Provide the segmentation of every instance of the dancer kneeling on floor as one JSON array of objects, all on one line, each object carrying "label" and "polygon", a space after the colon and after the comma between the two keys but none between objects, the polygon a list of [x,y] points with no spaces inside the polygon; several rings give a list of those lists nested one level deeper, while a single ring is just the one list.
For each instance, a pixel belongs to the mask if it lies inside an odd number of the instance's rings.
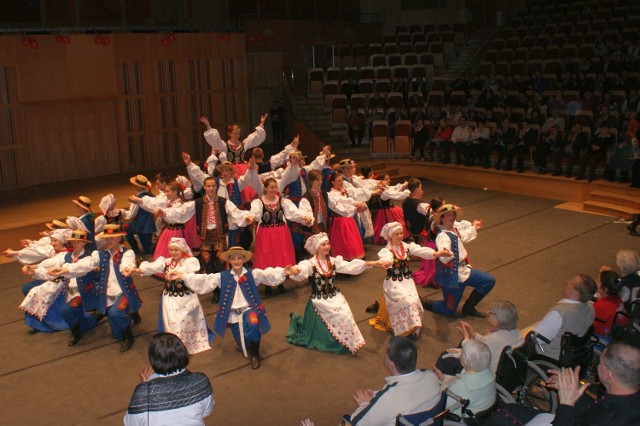
[{"label": "dancer kneeling on floor", "polygon": [[438,209],[434,217],[434,221],[440,228],[440,232],[436,238],[436,244],[439,250],[447,248],[453,255],[441,257],[436,264],[436,281],[442,288],[444,300],[440,301],[423,300],[422,305],[427,310],[447,316],[454,316],[463,294],[465,287],[474,287],[473,291],[462,308],[463,315],[485,318],[485,315],[477,311],[475,307],[491,290],[495,284],[495,278],[490,274],[471,268],[463,242],[471,241],[477,237],[477,231],[483,227],[483,220],[475,220],[471,223],[467,221],[457,222],[462,214],[462,208],[449,204],[445,204]]},{"label": "dancer kneeling on floor", "polygon": [[260,368],[259,352],[261,336],[270,330],[270,324],[266,315],[266,310],[260,299],[257,287],[260,283],[271,286],[276,286],[282,283],[291,272],[291,268],[266,268],[265,270],[246,268],[242,265],[251,259],[252,253],[236,246],[221,254],[221,258],[230,264],[231,269],[223,272],[211,274],[204,274],[182,273],[174,270],[166,275],[169,280],[182,280],[191,289],[200,294],[212,291],[220,286],[221,292],[219,306],[214,323],[213,332],[223,338],[228,324],[239,348],[246,357],[248,351],[251,356],[251,365],[253,369]]},{"label": "dancer kneeling on floor", "polygon": [[336,273],[358,275],[371,266],[385,267],[382,261],[366,261],[359,259],[348,261],[343,260],[342,256],[333,257],[329,255],[331,247],[326,232],[310,236],[305,243],[305,248],[313,257],[300,263],[292,268],[291,280],[301,281],[308,278],[311,289],[311,296],[305,308],[304,318],[296,313],[291,313],[291,320],[286,338],[289,343],[314,349],[341,354],[348,352],[354,355],[358,349],[366,343],[356,323],[348,303],[338,288],[334,285]]}]

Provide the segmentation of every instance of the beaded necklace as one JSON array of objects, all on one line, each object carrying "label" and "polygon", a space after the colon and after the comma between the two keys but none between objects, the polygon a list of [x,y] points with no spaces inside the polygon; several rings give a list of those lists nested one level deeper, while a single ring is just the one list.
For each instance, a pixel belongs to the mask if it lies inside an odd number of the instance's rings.
[{"label": "beaded necklace", "polygon": [[400,245],[401,249],[400,253],[397,252],[392,244],[389,245],[390,250],[393,254],[396,259],[401,260],[405,258],[405,248],[403,244]]},{"label": "beaded necklace", "polygon": [[332,274],[333,269],[330,260],[327,260],[326,262],[328,266],[328,270],[325,270],[322,265],[322,263],[317,254],[316,253],[315,259],[316,257],[316,264],[317,262],[319,272],[325,277],[330,277]]}]

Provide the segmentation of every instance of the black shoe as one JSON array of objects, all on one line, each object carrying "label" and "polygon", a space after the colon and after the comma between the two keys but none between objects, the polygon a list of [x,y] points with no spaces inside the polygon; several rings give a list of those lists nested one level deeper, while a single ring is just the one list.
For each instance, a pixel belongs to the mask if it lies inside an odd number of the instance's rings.
[{"label": "black shoe", "polygon": [[265,286],[265,297],[271,297],[272,295],[272,288],[269,286]]},{"label": "black shoe", "polygon": [[287,291],[283,284],[279,284],[281,285],[277,285],[279,286],[277,287],[281,295],[282,294],[286,294],[287,292]]},{"label": "black shoe", "polygon": [[130,315],[133,322],[133,325],[137,325],[141,323],[142,320],[140,315],[137,311]]},{"label": "black shoe", "polygon": [[375,302],[367,307],[365,310],[365,312],[370,313],[377,314],[377,313],[379,309],[380,302],[377,300],[375,300]]},{"label": "black shoe", "polygon": [[476,310],[474,306],[468,305],[467,306],[466,302],[462,309],[462,314],[466,316],[470,316],[480,318],[486,318],[486,315]]},{"label": "black shoe", "polygon": [[134,337],[131,328],[128,328],[122,332],[122,339],[120,348],[120,352],[125,352],[129,350],[132,346],[134,342]]},{"label": "black shoe", "polygon": [[71,334],[70,341],[69,339],[68,345],[69,347],[74,346],[78,343],[81,338],[81,332],[80,327],[81,326],[77,325],[75,326],[70,328]]},{"label": "black shoe", "polygon": [[256,369],[260,368],[260,357],[259,353],[260,343],[259,341],[257,342],[249,342],[249,350],[251,357],[251,368],[255,370]]},{"label": "black shoe", "polygon": [[424,310],[432,312],[434,311],[433,308],[433,301],[429,299],[425,298],[421,298],[421,303],[424,309]]},{"label": "black shoe", "polygon": [[33,335],[39,333],[40,331],[36,329],[33,328],[28,331],[29,336],[30,335]]}]

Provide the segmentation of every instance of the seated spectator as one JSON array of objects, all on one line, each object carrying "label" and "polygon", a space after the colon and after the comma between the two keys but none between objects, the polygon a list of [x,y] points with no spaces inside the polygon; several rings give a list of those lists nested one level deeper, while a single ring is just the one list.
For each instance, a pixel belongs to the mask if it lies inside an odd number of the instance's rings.
[{"label": "seated spectator", "polygon": [[609,111],[610,111],[610,106],[606,103],[602,103],[597,109],[597,114],[595,114],[593,123],[592,127],[595,131],[600,128],[604,125],[608,128],[617,128],[617,121],[616,117],[612,116]]},{"label": "seated spectator", "polygon": [[[450,141],[452,134],[452,130],[447,124],[446,119],[440,118],[438,122],[438,126],[433,136],[428,144],[427,156],[429,161],[441,161],[437,156],[437,151],[440,149],[444,149],[446,144]],[[450,153],[449,155],[449,163],[450,161]]]},{"label": "seated spectator", "polygon": [[475,161],[479,159],[481,164],[483,164],[489,160],[487,155],[486,159],[484,155],[487,151],[486,146],[490,144],[491,134],[490,128],[485,125],[485,119],[481,119],[477,121],[477,126],[473,131],[471,137],[471,141],[468,146],[468,152],[466,158],[466,165],[471,166],[475,165]]},{"label": "seated spectator", "polygon": [[602,270],[597,281],[598,288],[597,295],[597,299],[593,306],[595,311],[594,332],[597,335],[609,338],[615,318],[616,314],[622,303],[619,293],[622,282],[618,274],[610,270]]},{"label": "seated spectator", "polygon": [[390,339],[389,344],[385,352],[384,365],[391,375],[385,379],[387,384],[380,390],[363,389],[356,391],[353,397],[358,407],[351,416],[351,422],[352,426],[363,425],[395,425],[395,417],[399,414],[411,414],[431,409],[439,402],[441,390],[438,379],[432,371],[416,370],[417,356],[417,349],[415,343],[404,337],[396,336]]},{"label": "seated spectator", "polygon": [[413,144],[411,154],[411,160],[417,160],[417,154],[419,150],[421,161],[425,161],[425,154],[424,149],[429,140],[429,135],[427,127],[424,126],[424,121],[422,118],[418,118],[412,132]]},{"label": "seated spectator", "polygon": [[548,132],[544,133],[542,137],[534,147],[533,145],[533,159],[535,168],[539,174],[543,174],[547,173],[547,158],[554,152],[563,149],[564,143],[562,134],[557,126],[554,125],[549,128]]},{"label": "seated spectator", "polygon": [[587,147],[588,138],[585,132],[583,132],[582,127],[579,123],[576,123],[567,137],[562,149],[554,150],[552,153],[554,168],[553,176],[559,176],[563,174],[561,163],[563,158],[567,157],[567,165],[564,173],[566,177],[571,177],[574,164],[576,160],[580,160],[580,155]]},{"label": "seated spectator", "polygon": [[522,121],[520,130],[513,148],[507,152],[507,161],[505,170],[511,170],[513,166],[513,157],[516,156],[516,165],[518,174],[524,172],[524,155],[529,152],[529,149],[537,144],[538,138],[538,132],[530,127],[528,122],[526,119]]},{"label": "seated spectator", "polygon": [[363,112],[352,109],[349,116],[347,120],[348,134],[349,139],[352,146],[357,147],[361,146],[365,131],[365,118]]},{"label": "seated spectator", "polygon": [[[467,409],[475,414],[488,409],[492,407],[495,402],[496,396],[496,387],[495,378],[491,368],[491,353],[489,347],[484,343],[478,340],[470,339],[462,343],[462,352],[460,356],[460,362],[463,368],[462,372],[453,376],[449,376],[445,375],[434,366],[434,371],[440,380],[442,380],[442,389],[448,389],[462,398],[470,401]],[[447,408],[453,405],[457,402],[451,398],[447,400]],[[452,412],[458,415],[462,415],[460,407]]]},{"label": "seated spectator", "polygon": [[592,324],[595,318],[594,309],[590,302],[597,289],[595,281],[588,275],[580,274],[570,279],[564,289],[564,297],[554,306],[549,311],[535,327],[535,331],[550,340],[549,344],[539,341],[536,347],[537,354],[558,360],[560,355],[561,336],[566,332],[570,332],[579,337],[583,337]]},{"label": "seated spectator", "polygon": [[[518,328],[518,316],[516,308],[514,304],[508,301],[497,300],[493,303],[486,318],[490,326],[489,330],[484,336],[476,332],[471,325],[464,321],[460,321],[458,328],[463,336],[463,343],[469,340],[475,339],[486,344],[491,353],[491,371],[495,374],[502,352],[506,346],[517,347],[523,345],[523,339]],[[460,356],[460,349],[454,348],[441,353],[436,363],[436,367],[445,374],[449,375],[453,375],[461,371]]]},{"label": "seated spectator", "polygon": [[213,392],[208,377],[202,373],[193,373],[186,369],[189,362],[189,354],[183,343],[177,336],[167,333],[159,333],[154,336],[150,342],[148,352],[151,368],[146,368],[139,374],[142,383],[137,386],[132,396],[124,422],[125,426],[142,425],[205,425],[204,418],[210,415],[214,407]]},{"label": "seated spectator", "polygon": [[[502,125],[494,130],[493,134],[494,144],[493,142],[492,152],[495,151],[498,155],[496,166],[496,170],[501,170],[502,166],[502,162],[506,155],[508,149],[512,149],[515,143],[516,135],[516,131],[510,126],[510,122],[508,118],[506,118],[502,121]],[[491,165],[486,162],[484,163],[485,168],[489,168]],[[487,155],[486,160],[490,161]]]},{"label": "seated spectator", "polygon": [[555,414],[540,414],[534,408],[512,404],[500,409],[485,422],[494,426],[519,424],[536,425],[584,425],[603,426],[640,424],[640,349],[623,343],[611,343],[605,348],[597,368],[598,376],[606,391],[596,399],[585,391],[592,384],[580,382],[580,366],[573,369],[551,370],[552,376],[548,382],[549,386],[557,389],[560,404]]},{"label": "seated spectator", "polygon": [[585,179],[588,171],[588,178],[589,182],[595,180],[598,164],[604,159],[608,149],[614,142],[613,138],[605,121],[600,124],[600,127],[592,137],[590,145],[586,149],[584,154],[581,158],[578,174],[575,180],[580,180]]},{"label": "seated spectator", "polygon": [[[630,250],[619,250],[616,255],[616,264],[620,272],[621,282],[619,293],[621,300],[624,304],[624,307],[627,312],[631,312],[631,294],[634,288],[640,287],[640,257],[636,251]],[[599,269],[602,270],[612,270],[609,266],[604,266]]]},{"label": "seated spectator", "polygon": [[623,136],[616,142],[611,145],[608,150],[607,161],[607,165],[603,177],[610,182],[615,182],[616,180],[621,183],[629,183],[629,169],[633,154],[631,138]]},{"label": "seated spectator", "polygon": [[467,151],[467,146],[471,139],[472,132],[472,128],[467,125],[466,117],[460,117],[457,125],[452,134],[450,142],[446,144],[446,149],[443,145],[443,149],[445,157],[444,163],[450,162],[450,157],[451,143],[455,144],[455,164],[457,165],[462,164],[463,158],[463,153]]},{"label": "seated spectator", "polygon": [[559,109],[550,109],[551,112],[551,116],[547,118],[542,126],[541,131],[542,135],[548,133],[551,128],[555,126],[560,132],[564,133],[565,126],[565,122],[563,117],[559,115]]}]

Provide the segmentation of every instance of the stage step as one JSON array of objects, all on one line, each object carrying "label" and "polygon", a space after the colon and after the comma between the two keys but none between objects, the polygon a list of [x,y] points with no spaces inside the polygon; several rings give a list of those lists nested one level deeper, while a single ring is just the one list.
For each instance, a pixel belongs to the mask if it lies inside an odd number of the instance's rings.
[{"label": "stage step", "polygon": [[616,204],[605,202],[598,201],[594,201],[590,200],[583,203],[584,209],[586,211],[604,214],[615,217],[619,217],[624,219],[628,219],[635,214],[640,213],[640,211],[636,208],[627,207]]},{"label": "stage step", "polygon": [[628,195],[616,192],[602,191],[590,191],[590,197],[591,201],[595,201],[614,204],[625,207],[636,209],[637,212],[640,212],[640,199],[636,196]]}]

